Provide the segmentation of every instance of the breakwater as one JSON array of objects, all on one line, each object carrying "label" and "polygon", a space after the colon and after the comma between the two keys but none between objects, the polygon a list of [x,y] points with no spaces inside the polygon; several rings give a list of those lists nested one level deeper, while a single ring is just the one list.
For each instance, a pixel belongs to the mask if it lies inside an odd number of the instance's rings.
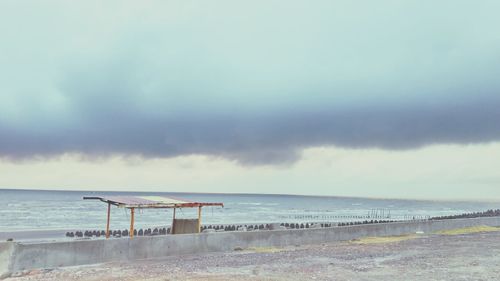
[{"label": "breakwater", "polygon": [[[268,224],[242,224],[210,225],[203,225],[200,232],[205,232],[242,231],[255,231],[285,229],[297,229],[320,228],[339,226],[347,226],[371,224],[384,223],[395,223],[400,221],[381,219],[366,219],[347,222],[321,222],[291,223],[288,222]],[[468,218],[491,217],[500,217],[500,209],[491,209],[486,211],[460,214],[447,216],[421,218],[419,217],[413,217],[404,221],[406,221],[439,220]],[[83,230],[85,231],[66,232],[66,237],[75,238],[99,238],[105,236],[105,230]],[[134,236],[153,236],[170,234],[170,227],[157,228],[134,229]],[[111,237],[117,238],[129,236],[129,230],[126,229],[122,230],[110,230]],[[372,211],[371,217],[378,218],[378,209],[376,212]]]},{"label": "breakwater", "polygon": [[[235,231],[253,231],[274,230],[319,228],[367,224],[382,223],[392,223],[398,221],[384,220],[366,220],[364,221],[360,221],[336,223],[290,223],[244,224],[231,224],[203,225],[201,228],[201,232],[212,232]],[[66,237],[79,239],[80,238],[105,238],[105,230],[82,230],[80,231],[70,231],[66,232]],[[134,236],[150,236],[167,235],[171,233],[171,227],[158,227],[156,228],[134,229]],[[118,230],[110,230],[110,237],[116,238],[127,237],[130,231],[126,229],[122,230]]]}]

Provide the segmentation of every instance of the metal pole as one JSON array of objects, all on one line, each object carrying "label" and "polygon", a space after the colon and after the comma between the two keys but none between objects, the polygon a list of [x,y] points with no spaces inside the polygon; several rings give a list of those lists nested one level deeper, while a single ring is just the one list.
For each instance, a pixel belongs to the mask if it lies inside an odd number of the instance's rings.
[{"label": "metal pole", "polygon": [[131,208],[131,215],[130,232],[130,238],[133,238],[134,236],[134,215],[135,211],[134,208]]},{"label": "metal pole", "polygon": [[111,204],[109,203],[108,202],[107,218],[106,235],[106,239],[108,239],[110,235],[109,231],[110,221],[110,214]]},{"label": "metal pole", "polygon": [[201,212],[202,206],[199,206],[198,209],[198,225],[197,230],[198,228],[198,233],[202,232],[201,231]]},{"label": "metal pole", "polygon": [[176,209],[174,206],[173,213],[173,217],[171,229],[171,234],[172,234],[176,233],[174,232],[175,222]]}]

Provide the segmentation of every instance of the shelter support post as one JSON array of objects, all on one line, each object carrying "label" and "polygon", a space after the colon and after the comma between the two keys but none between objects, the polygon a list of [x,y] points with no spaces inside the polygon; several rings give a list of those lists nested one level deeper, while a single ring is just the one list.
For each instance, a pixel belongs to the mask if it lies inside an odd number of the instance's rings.
[{"label": "shelter support post", "polygon": [[130,230],[130,234],[129,232],[130,238],[132,238],[134,237],[134,217],[135,209],[133,208],[129,209],[131,210],[131,215]]},{"label": "shelter support post", "polygon": [[176,213],[176,209],[174,206],[173,211],[173,216],[171,228],[171,234],[175,234],[174,230],[175,226],[175,219]]},{"label": "shelter support post", "polygon": [[108,203],[107,216],[106,234],[106,239],[108,239],[110,235],[109,231],[110,223],[110,213],[111,205],[112,204]]},{"label": "shelter support post", "polygon": [[198,221],[197,230],[199,234],[201,231],[201,214],[202,206],[199,206],[198,209]]}]

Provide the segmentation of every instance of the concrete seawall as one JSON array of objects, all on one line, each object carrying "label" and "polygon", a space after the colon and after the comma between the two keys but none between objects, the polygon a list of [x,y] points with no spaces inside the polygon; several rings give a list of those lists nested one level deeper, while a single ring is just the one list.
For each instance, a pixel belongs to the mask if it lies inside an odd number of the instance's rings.
[{"label": "concrete seawall", "polygon": [[369,236],[388,236],[408,234],[420,231],[427,233],[443,230],[483,225],[492,226],[500,226],[500,217],[485,217],[481,218],[444,220],[436,221],[402,222],[395,223],[360,225],[327,228],[239,232],[225,232],[175,235],[113,239],[89,240],[37,243],[7,242],[0,242],[0,276],[7,276],[11,272],[40,268],[49,268],[100,263],[114,261],[122,261],[153,258],[186,254],[229,251],[237,247],[245,248],[250,247],[269,247],[295,245],[313,244],[354,239]]}]

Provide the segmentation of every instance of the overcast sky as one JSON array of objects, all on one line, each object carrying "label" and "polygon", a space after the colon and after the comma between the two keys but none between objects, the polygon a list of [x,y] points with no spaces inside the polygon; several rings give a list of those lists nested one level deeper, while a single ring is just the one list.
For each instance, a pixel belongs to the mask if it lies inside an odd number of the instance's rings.
[{"label": "overcast sky", "polygon": [[482,199],[500,199],[500,100],[500,1],[133,1],[13,1],[0,1],[0,188],[20,188],[275,193],[419,198]]}]

